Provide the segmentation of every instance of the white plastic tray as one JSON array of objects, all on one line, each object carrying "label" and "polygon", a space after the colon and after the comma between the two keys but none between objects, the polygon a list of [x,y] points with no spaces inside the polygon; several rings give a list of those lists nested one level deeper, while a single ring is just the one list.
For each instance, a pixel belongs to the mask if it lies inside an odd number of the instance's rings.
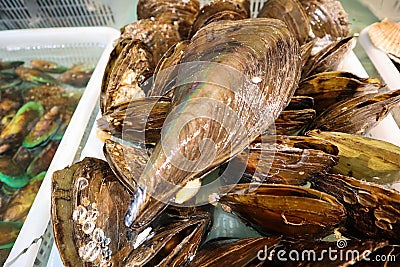
[{"label": "white plastic tray", "polygon": [[[84,92],[51,164],[35,200],[12,250],[4,266],[33,266],[39,248],[40,242],[29,247],[33,240],[44,234],[50,218],[51,188],[51,179],[53,172],[64,168],[72,163],[77,152],[88,122],[99,97],[102,78],[109,55],[113,47],[113,43],[119,36],[119,30],[107,27],[81,27],[77,28],[56,28],[25,30],[0,31],[0,58],[7,60],[19,60],[42,59],[53,60],[61,64],[69,65],[81,61],[92,63],[96,68]],[[26,247],[30,248],[13,261]]]},{"label": "white plastic tray", "polygon": [[[387,118],[383,120],[380,124],[371,131],[371,135],[373,138],[385,140],[391,142],[395,144],[400,145],[400,131],[397,125],[394,121],[392,116],[388,116]],[[103,150],[103,143],[97,138],[96,133],[97,126],[95,124],[92,128],[89,136],[85,146],[82,151],[81,158],[82,159],[85,157],[94,157],[104,159]],[[343,70],[349,71],[361,77],[368,77],[367,73],[358,59],[354,53],[352,52],[343,64],[342,69]],[[47,267],[63,267],[62,263],[60,259],[59,252],[54,244],[48,263]],[[97,118],[101,117],[100,116],[100,112],[97,106],[98,113]]]}]

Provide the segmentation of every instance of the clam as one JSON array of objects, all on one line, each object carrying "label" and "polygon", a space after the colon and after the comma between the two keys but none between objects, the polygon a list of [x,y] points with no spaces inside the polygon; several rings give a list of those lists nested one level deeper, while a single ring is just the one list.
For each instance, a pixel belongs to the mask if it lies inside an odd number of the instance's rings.
[{"label": "clam", "polygon": [[391,109],[400,103],[400,90],[392,91],[378,93],[374,93],[363,95],[339,102],[329,107],[316,118],[310,125],[308,129],[319,129],[325,131],[334,131],[361,135],[366,133],[376,125],[380,121],[387,116]]},{"label": "clam", "polygon": [[161,1],[155,0],[139,0],[137,7],[137,15],[139,20],[151,18],[152,17],[157,20],[164,20],[171,23],[177,23],[179,27],[179,31],[181,39],[186,39],[197,14],[200,8],[200,4],[198,0],[165,0]]},{"label": "clam", "polygon": [[[292,95],[298,80],[301,61],[297,42],[287,29],[283,22],[273,19],[249,19],[236,21],[223,21],[209,24],[198,31],[185,51],[181,64],[182,81],[174,90],[169,113],[162,131],[178,133],[180,135],[166,135],[157,144],[141,176],[137,178],[138,186],[127,213],[126,223],[138,231],[151,222],[167,203],[175,201],[175,196],[187,183],[198,179],[241,151],[273,122],[270,118],[276,118]],[[211,148],[211,143],[203,143],[202,139],[213,140],[215,149]],[[224,38],[214,38],[224,33]],[[189,199],[179,199],[182,203]],[[274,79],[278,76],[284,79]]]},{"label": "clam", "polygon": [[381,22],[376,22],[369,26],[368,30],[368,34],[372,43],[378,48],[382,50],[386,53],[395,61],[400,64],[400,22],[396,22],[385,17]]},{"label": "clam", "polygon": [[256,17],[263,18],[274,18],[283,20],[286,24],[291,32],[295,35],[300,45],[305,44],[308,39],[311,28],[310,22],[308,16],[303,7],[301,3],[297,0],[267,0],[264,4]]},{"label": "clam", "polygon": [[274,183],[294,185],[304,185],[313,174],[328,172],[338,161],[338,150],[336,146],[326,141],[314,138],[295,136],[281,136],[262,136],[250,144],[248,151],[244,151],[231,161],[236,165],[246,165],[242,180],[245,182],[253,182]]},{"label": "clam", "polygon": [[400,157],[400,148],[390,143],[383,141],[351,134],[335,132],[314,131],[307,132],[307,135],[323,140],[327,141],[337,146],[339,153],[339,161],[337,165],[333,167],[332,171],[339,174],[346,175],[378,184],[385,185],[391,185],[400,181],[400,161],[398,160]]},{"label": "clam", "polygon": [[349,72],[337,71],[332,71],[330,72],[323,72],[310,76],[302,81],[295,93],[297,95],[309,96],[313,98],[315,106],[314,108],[317,112],[319,114],[326,109],[338,102],[368,93],[377,93],[379,89],[385,85],[377,78],[362,78]]},{"label": "clam", "polygon": [[220,195],[219,201],[224,209],[237,215],[262,233],[280,235],[285,239],[308,239],[312,238],[323,237],[331,233],[335,227],[339,227],[346,220],[346,212],[343,206],[333,196],[323,192],[303,187],[278,184],[276,185],[251,183],[253,184],[239,184],[227,186],[221,190],[232,189],[227,193]]},{"label": "clam", "polygon": [[269,237],[267,238],[247,238],[239,240],[234,240],[216,241],[205,244],[199,252],[195,256],[192,261],[188,266],[192,267],[201,266],[207,267],[216,266],[246,266],[254,261],[258,261],[258,257],[262,254],[260,251],[264,252],[264,249],[267,248],[272,250],[276,248],[280,241],[279,237]]},{"label": "clam", "polygon": [[69,167],[54,173],[52,183],[52,196],[51,215],[56,243],[64,266],[87,266],[88,264],[122,266],[123,261],[133,249],[133,245],[131,231],[123,224],[123,217],[130,198],[129,192],[125,188],[116,178],[106,162],[95,158],[85,158],[83,161],[76,163]]},{"label": "clam", "polygon": [[347,37],[349,33],[349,26],[348,15],[341,5],[340,1],[336,0],[300,0],[309,18],[313,34],[315,37],[324,38],[330,40],[336,40],[342,38]]},{"label": "clam", "polygon": [[246,19],[250,17],[250,0],[214,0],[208,2],[202,7],[197,16],[192,26],[190,34],[191,37],[201,28],[210,23],[219,21],[224,20],[235,20]]},{"label": "clam", "polygon": [[314,188],[327,192],[338,199],[346,208],[347,218],[345,226],[346,228],[346,235],[363,238],[374,238],[378,240],[388,240],[397,243],[399,239],[399,230],[400,224],[398,220],[400,213],[400,195],[399,191],[393,190],[383,186],[363,181],[350,177],[334,174],[330,175],[315,176],[312,182]]}]

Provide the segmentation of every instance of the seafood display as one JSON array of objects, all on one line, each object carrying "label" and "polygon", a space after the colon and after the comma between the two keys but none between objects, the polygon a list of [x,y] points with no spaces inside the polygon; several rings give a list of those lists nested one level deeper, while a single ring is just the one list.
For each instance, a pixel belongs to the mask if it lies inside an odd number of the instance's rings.
[{"label": "seafood display", "polygon": [[[93,69],[87,66],[87,76],[83,79],[77,72],[77,65],[69,68],[50,61],[33,59],[29,61],[0,61],[1,68],[0,73],[0,115],[1,119],[0,128],[0,218],[2,229],[9,229],[8,236],[1,233],[0,237],[2,245],[1,249],[0,264],[3,263],[9,252],[28,213],[63,136],[67,126],[82,94],[82,87],[86,85]],[[75,75],[60,76],[74,70]]]},{"label": "seafood display", "polygon": [[[400,193],[396,188],[400,180],[399,146],[365,137],[400,101],[400,90],[384,91],[385,86],[378,78],[365,78],[340,70],[341,64],[354,47],[357,38],[349,35],[347,14],[337,0],[302,0],[266,1],[258,15],[250,13],[252,2],[245,0],[213,0],[202,6],[195,0],[166,1],[138,1],[138,20],[123,27],[109,58],[103,77],[100,95],[100,117],[95,126],[103,143],[103,159],[88,157],[53,173],[51,216],[55,241],[65,266],[260,266],[281,266],[274,251],[315,251],[320,258],[328,248],[347,254],[357,250],[369,250],[371,255],[399,256],[399,238]],[[30,152],[31,147],[47,146],[42,152],[52,150],[54,125],[63,118],[61,111],[47,106],[45,101],[34,89],[42,86],[40,81],[27,77],[25,81],[38,84],[26,92],[24,100],[34,101],[43,107],[34,110],[42,115],[32,128],[35,132],[20,138],[23,149],[18,150],[19,159],[28,171],[14,174],[26,185],[24,194],[29,194],[28,186],[35,186],[33,181],[22,177],[41,174],[30,169],[41,169]],[[315,266],[368,266],[368,254],[348,259],[320,259]],[[216,234],[216,220],[222,214],[230,216],[245,234],[230,234],[227,228]],[[313,266],[314,260],[310,257],[294,260],[287,266]],[[15,210],[6,216],[21,217],[26,213],[15,208],[18,197],[8,201]],[[53,91],[59,88],[60,78],[56,83],[48,82]],[[2,165],[7,166],[12,159],[6,158]],[[9,144],[5,140],[2,148],[7,151]],[[48,129],[47,135],[42,134],[42,128]],[[5,182],[12,175],[4,174]],[[339,246],[344,240],[348,246]],[[9,83],[16,82],[13,75]]]}]

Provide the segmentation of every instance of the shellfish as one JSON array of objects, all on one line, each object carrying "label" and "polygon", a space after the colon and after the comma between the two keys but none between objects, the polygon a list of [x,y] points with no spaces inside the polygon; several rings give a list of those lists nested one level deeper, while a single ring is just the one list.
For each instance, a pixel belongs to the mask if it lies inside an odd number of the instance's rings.
[{"label": "shellfish", "polygon": [[395,61],[400,64],[400,22],[396,22],[385,17],[381,22],[377,22],[369,26],[368,34],[372,43],[378,48],[384,51],[390,57]]}]

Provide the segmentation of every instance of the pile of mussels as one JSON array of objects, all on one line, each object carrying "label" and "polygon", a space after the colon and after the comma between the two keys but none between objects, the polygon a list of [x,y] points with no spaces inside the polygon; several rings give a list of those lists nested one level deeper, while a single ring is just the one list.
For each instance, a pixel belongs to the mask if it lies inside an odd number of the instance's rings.
[{"label": "pile of mussels", "polygon": [[67,127],[81,95],[81,90],[87,83],[93,71],[93,67],[89,67],[87,63],[78,63],[69,68],[53,62],[35,59],[28,62],[20,61],[0,61],[0,195],[0,265],[4,262],[19,232],[39,189],[43,179]]},{"label": "pile of mussels", "polygon": [[[368,261],[375,255],[400,256],[400,192],[393,188],[400,178],[400,148],[386,142],[363,137],[387,115],[392,107],[400,102],[400,91],[381,91],[384,86],[378,79],[359,77],[352,73],[339,71],[341,62],[353,48],[355,41],[349,34],[347,14],[337,0],[268,0],[260,10],[257,18],[250,18],[251,1],[245,0],[214,0],[202,7],[197,0],[140,0],[137,7],[139,20],[123,27],[109,59],[103,79],[100,98],[101,117],[98,121],[98,128],[106,133],[103,150],[106,160],[87,158],[55,173],[52,180],[52,205],[51,214],[55,238],[63,263],[70,266],[281,266],[280,259],[271,254],[266,257],[264,251],[313,251],[319,256],[316,260],[311,257],[284,262],[285,266],[388,266],[391,262]],[[219,208],[234,215],[257,232],[258,237],[240,238],[209,238],[215,220],[214,211]],[[330,247],[342,253],[368,250],[371,254],[361,253],[356,257],[320,257]],[[217,181],[219,185],[201,201],[199,196],[205,187]],[[340,246],[331,240],[345,241],[348,246]],[[215,180],[209,179],[210,173],[219,177]]]}]

